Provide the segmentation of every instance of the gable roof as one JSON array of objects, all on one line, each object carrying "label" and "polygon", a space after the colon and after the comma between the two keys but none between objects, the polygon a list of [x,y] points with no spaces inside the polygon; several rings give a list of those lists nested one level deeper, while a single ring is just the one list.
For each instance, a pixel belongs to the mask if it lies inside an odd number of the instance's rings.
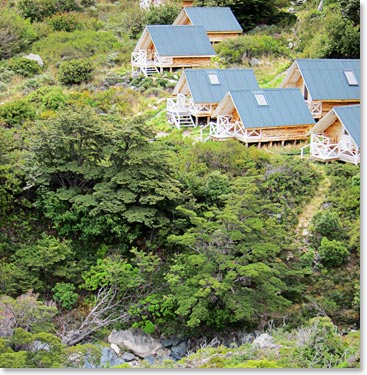
[{"label": "gable roof", "polygon": [[181,10],[180,14],[177,17],[173,24],[175,25],[185,18],[185,13],[193,25],[202,25],[206,32],[226,32],[224,31],[231,32],[229,31],[241,33],[243,30],[229,7],[189,7]]},{"label": "gable roof", "polygon": [[[360,71],[360,59],[296,59],[295,64],[297,64],[300,72],[306,85],[312,99],[313,100],[343,100],[352,99],[356,100],[360,99],[360,84],[361,80]],[[352,70],[359,85],[349,85],[344,71]]]},{"label": "gable roof", "polygon": [[148,25],[144,31],[149,33],[157,51],[160,56],[214,56],[215,52],[203,27],[204,26],[189,26],[157,25]]},{"label": "gable roof", "polygon": [[[192,97],[195,103],[219,103],[228,91],[232,89],[239,89],[248,88],[255,89],[259,87],[255,76],[252,69],[185,69],[180,79],[181,82],[186,79],[187,84]],[[211,76],[217,77],[218,83],[211,83]],[[173,93],[175,94],[176,88]],[[178,85],[175,87],[179,87],[179,83]]]},{"label": "gable roof", "polygon": [[347,130],[353,139],[356,143],[359,148],[360,146],[360,124],[361,118],[360,109],[360,105],[349,105],[343,106],[334,107],[333,110],[343,125]]},{"label": "gable roof", "polygon": [[[245,128],[260,128],[269,127],[314,124],[315,122],[298,88],[277,88],[275,89],[265,89],[253,90],[249,89],[237,90],[231,90],[226,94],[230,96]],[[258,95],[266,101],[267,105],[260,105],[255,95]],[[218,107],[216,111],[219,111],[219,105]]]}]

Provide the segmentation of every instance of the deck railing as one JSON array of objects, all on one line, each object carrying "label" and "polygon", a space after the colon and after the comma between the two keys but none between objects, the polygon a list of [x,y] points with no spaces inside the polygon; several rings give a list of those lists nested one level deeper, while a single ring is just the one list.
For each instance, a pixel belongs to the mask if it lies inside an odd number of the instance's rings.
[{"label": "deck railing", "polygon": [[193,100],[193,98],[190,98],[189,101],[189,110],[191,114],[197,117],[204,116],[210,116],[212,112],[212,106],[209,104],[196,104]]}]

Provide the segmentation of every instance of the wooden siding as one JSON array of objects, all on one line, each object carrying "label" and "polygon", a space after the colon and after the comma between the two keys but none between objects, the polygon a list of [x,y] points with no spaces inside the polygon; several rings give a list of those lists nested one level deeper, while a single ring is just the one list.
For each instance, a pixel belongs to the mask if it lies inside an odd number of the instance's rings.
[{"label": "wooden siding", "polygon": [[330,143],[338,143],[340,140],[343,129],[343,127],[339,120],[337,119],[324,131],[324,135],[330,139]]},{"label": "wooden siding", "polygon": [[338,100],[340,101],[322,101],[322,113],[321,117],[322,117],[331,110],[332,110],[332,108],[337,106],[359,104],[360,102],[360,100],[352,101],[345,100],[347,101]]},{"label": "wooden siding", "polygon": [[[260,128],[262,127],[250,128],[245,125],[245,128],[249,130],[253,129],[257,130],[261,130],[261,138],[259,139],[250,140],[246,143],[260,143],[269,142],[286,141],[307,140],[309,132],[313,125],[309,124],[303,124],[305,125],[289,126],[279,126]],[[241,120],[236,109],[234,109],[231,114],[231,122],[237,121],[241,122]]]},{"label": "wooden siding", "polygon": [[211,62],[211,57],[198,57],[192,56],[194,57],[173,57],[173,62],[171,66],[172,67],[201,67],[210,66]]},{"label": "wooden siding", "polygon": [[208,37],[211,42],[213,43],[217,43],[225,40],[232,39],[237,37],[242,34],[238,32],[207,32]]},{"label": "wooden siding", "polygon": [[195,1],[191,0],[193,1],[182,1],[182,6],[185,7],[191,7],[193,6],[193,2]]}]

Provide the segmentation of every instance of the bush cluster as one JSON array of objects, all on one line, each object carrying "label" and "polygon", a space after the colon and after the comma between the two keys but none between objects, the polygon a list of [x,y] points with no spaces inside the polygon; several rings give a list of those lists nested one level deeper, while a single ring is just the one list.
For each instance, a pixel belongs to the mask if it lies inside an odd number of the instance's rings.
[{"label": "bush cluster", "polygon": [[65,85],[79,84],[83,82],[89,82],[92,78],[92,74],[94,70],[93,64],[90,59],[73,59],[75,60],[66,61],[61,63],[58,69],[58,78],[61,83]]},{"label": "bush cluster", "polygon": [[244,57],[249,58],[266,56],[283,57],[290,57],[290,52],[282,39],[275,39],[274,37],[267,35],[245,35],[220,43],[216,47],[216,51],[219,57],[224,60],[225,63],[230,64],[240,64]]}]

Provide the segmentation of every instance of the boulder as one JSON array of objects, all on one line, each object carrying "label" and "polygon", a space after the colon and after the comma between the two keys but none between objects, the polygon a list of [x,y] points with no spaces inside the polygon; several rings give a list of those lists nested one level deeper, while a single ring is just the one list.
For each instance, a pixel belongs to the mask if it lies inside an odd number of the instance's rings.
[{"label": "boulder", "polygon": [[112,344],[116,345],[121,349],[123,349],[132,352],[139,357],[144,358],[148,356],[155,355],[158,353],[159,349],[164,349],[161,343],[150,336],[140,329],[130,328],[131,329],[116,331],[114,329],[108,337],[108,341]]},{"label": "boulder", "polygon": [[33,53],[24,56],[22,57],[27,59],[36,61],[39,66],[43,67],[44,65],[42,58],[39,55],[35,54],[31,54]]},{"label": "boulder", "polygon": [[100,361],[100,366],[97,367],[111,367],[119,365],[126,362],[125,361],[124,359],[118,357],[116,353],[113,349],[107,347],[103,347],[102,349]]}]

